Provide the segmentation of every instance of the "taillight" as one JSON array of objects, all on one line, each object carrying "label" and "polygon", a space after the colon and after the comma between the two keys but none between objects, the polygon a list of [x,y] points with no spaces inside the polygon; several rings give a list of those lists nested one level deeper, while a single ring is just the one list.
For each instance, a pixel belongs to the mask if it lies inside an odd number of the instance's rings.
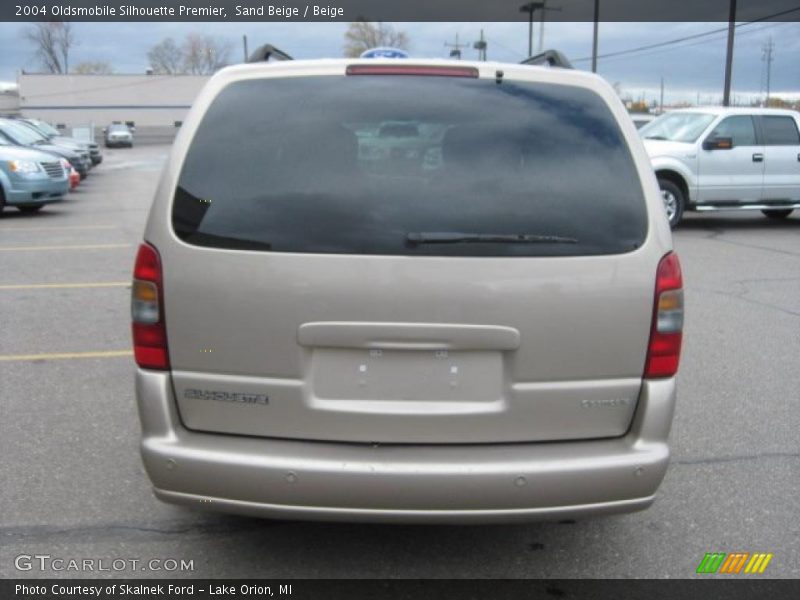
[{"label": "taillight", "polygon": [[163,307],[163,285],[161,264],[157,249],[144,242],[139,248],[134,266],[131,309],[134,352],[136,363],[143,368],[165,370],[170,369],[167,345],[167,338]]},{"label": "taillight", "polygon": [[678,369],[682,339],[682,333],[684,312],[683,308],[683,284],[680,264],[677,254],[669,253],[662,258],[657,269],[654,308],[650,338],[644,375],[645,378],[660,378],[674,376]]}]

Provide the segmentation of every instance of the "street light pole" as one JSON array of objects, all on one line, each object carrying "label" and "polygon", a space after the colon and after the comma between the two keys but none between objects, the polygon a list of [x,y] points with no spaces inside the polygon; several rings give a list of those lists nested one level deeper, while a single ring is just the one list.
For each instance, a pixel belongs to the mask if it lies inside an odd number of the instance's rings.
[{"label": "street light pole", "polygon": [[524,13],[528,13],[529,17],[528,46],[528,56],[533,56],[533,14],[535,10],[544,8],[545,3],[541,1],[537,2],[530,2],[521,6],[519,10]]},{"label": "street light pole", "polygon": [[529,20],[529,32],[528,39],[529,37],[528,52],[528,56],[532,56],[533,36],[533,30],[532,32],[533,24],[533,10],[531,10]]},{"label": "street light pole", "polygon": [[546,11],[553,11],[560,12],[563,10],[559,7],[549,7],[546,5],[548,0],[542,0],[542,4],[541,11],[539,29],[538,52],[542,52],[544,45],[544,31],[546,15]]},{"label": "street light pole", "polygon": [[592,63],[592,73],[597,73],[598,36],[599,16],[599,0],[594,0],[593,36]]}]

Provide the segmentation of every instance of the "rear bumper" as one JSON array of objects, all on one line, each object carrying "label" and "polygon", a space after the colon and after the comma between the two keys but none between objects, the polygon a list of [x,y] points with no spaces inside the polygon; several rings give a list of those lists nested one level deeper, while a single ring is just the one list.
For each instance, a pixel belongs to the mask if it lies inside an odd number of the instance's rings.
[{"label": "rear bumper", "polygon": [[143,434],[141,450],[145,467],[159,499],[192,507],[274,518],[390,522],[500,522],[546,520],[635,511],[649,506],[665,473],[669,458],[667,441],[675,400],[675,379],[646,381],[630,432],[616,439],[547,443],[480,445],[372,445],[297,441],[201,433],[186,430],[180,422],[168,373],[136,370],[137,395]]}]

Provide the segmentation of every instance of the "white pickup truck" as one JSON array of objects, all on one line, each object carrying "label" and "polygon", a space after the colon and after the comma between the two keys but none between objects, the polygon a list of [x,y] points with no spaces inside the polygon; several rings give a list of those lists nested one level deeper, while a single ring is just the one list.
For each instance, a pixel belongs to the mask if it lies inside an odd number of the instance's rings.
[{"label": "white pickup truck", "polygon": [[797,111],[776,109],[708,107],[672,111],[643,127],[640,131],[658,179],[670,225],[675,228],[685,211],[760,210],[769,218],[787,218],[795,208],[800,208],[800,115]]}]

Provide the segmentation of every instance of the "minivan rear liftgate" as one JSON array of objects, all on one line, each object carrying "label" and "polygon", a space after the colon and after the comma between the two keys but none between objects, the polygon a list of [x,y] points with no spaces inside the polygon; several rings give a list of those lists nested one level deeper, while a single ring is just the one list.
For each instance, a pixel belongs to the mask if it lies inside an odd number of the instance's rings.
[{"label": "minivan rear liftgate", "polygon": [[[653,269],[645,255],[638,259],[649,268],[616,268],[613,260],[604,266],[571,259],[517,259],[512,267],[501,267],[492,260],[457,259],[446,266],[437,259],[357,258],[349,290],[340,290],[341,258],[312,256],[264,256],[257,253],[220,253],[175,272],[165,269],[167,331],[192,331],[192,345],[172,342],[178,336],[169,334],[172,377],[181,417],[189,429],[278,437],[343,441],[457,443],[550,440],[620,436],[627,430],[638,398],[651,318]],[[598,288],[619,290],[599,303],[584,290],[589,271]],[[239,325],[213,318],[214,307],[225,305],[225,314],[251,315]],[[250,293],[232,296],[224,291],[241,285],[246,272]],[[210,289],[189,282],[203,282],[203,274],[212,274],[217,284]],[[202,295],[206,302],[191,307],[190,298]],[[496,306],[488,299],[499,294],[506,300]],[[338,321],[321,320],[324,314],[337,314]],[[252,402],[235,395],[251,395],[261,400]]]}]

